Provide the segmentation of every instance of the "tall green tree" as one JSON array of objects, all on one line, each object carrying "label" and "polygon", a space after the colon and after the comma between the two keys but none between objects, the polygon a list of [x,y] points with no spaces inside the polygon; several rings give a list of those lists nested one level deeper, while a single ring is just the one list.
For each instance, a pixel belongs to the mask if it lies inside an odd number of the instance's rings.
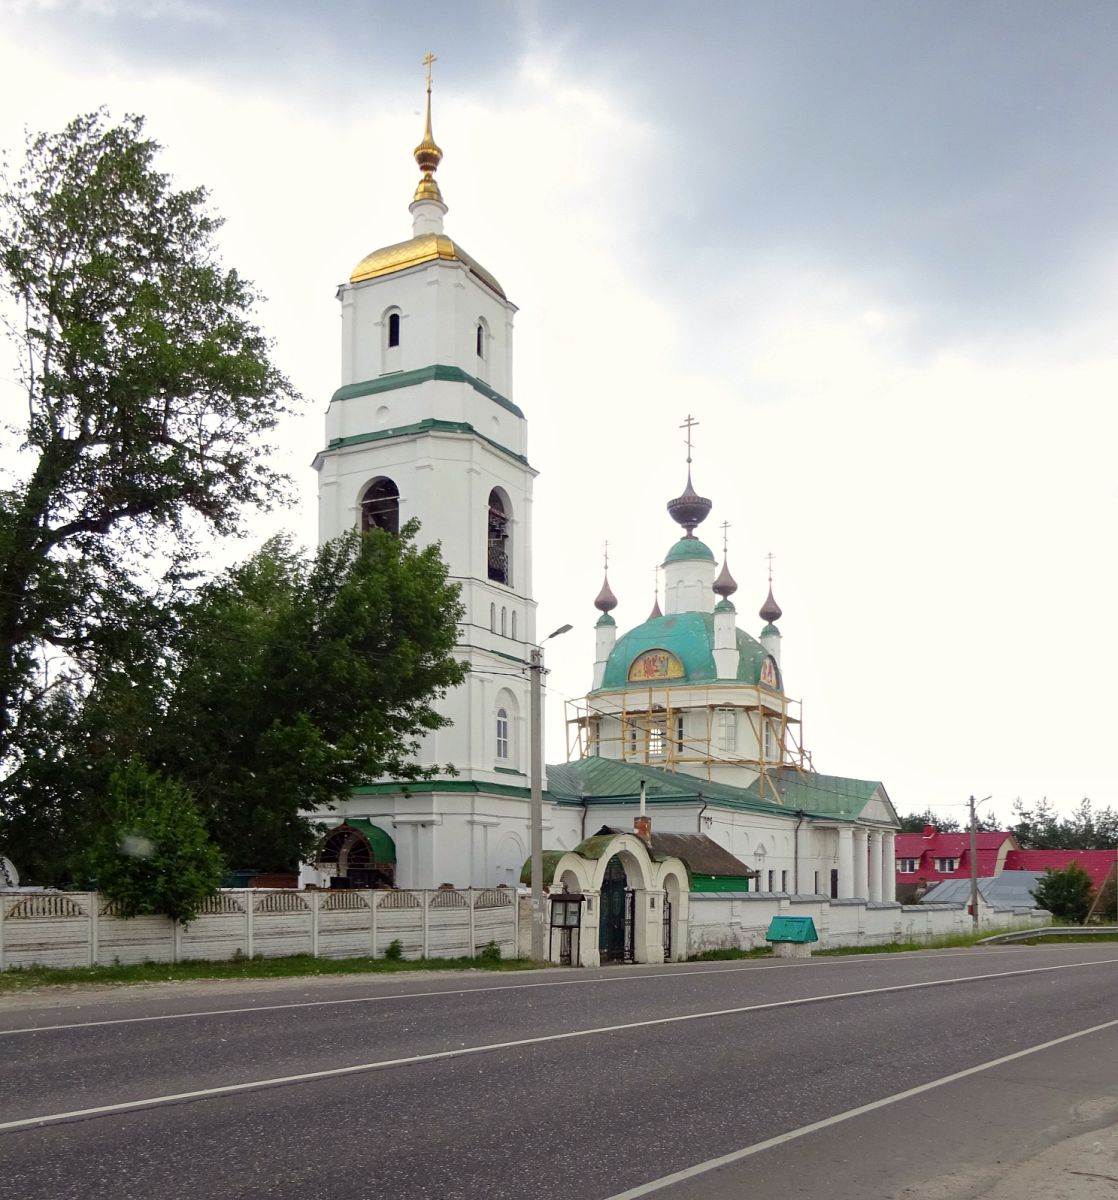
[{"label": "tall green tree", "polygon": [[437,546],[417,548],[413,522],[396,537],[378,530],[344,535],[309,556],[275,538],[246,563],[202,591],[169,655],[177,665],[167,700],[151,730],[145,754],[150,764],[195,794],[211,835],[232,866],[267,870],[292,868],[317,835],[305,814],[346,797],[354,786],[380,776],[409,780],[431,776],[438,768],[422,768],[415,762],[421,735],[447,723],[435,708],[436,701],[465,678],[465,668],[451,655],[462,613],[458,585],[449,580]]},{"label": "tall green tree", "polygon": [[31,137],[21,168],[0,178],[0,287],[28,404],[19,439],[24,472],[0,496],[0,759],[14,788],[20,771],[40,750],[35,740],[46,692],[68,673],[49,669],[52,659],[78,679],[133,660],[165,639],[163,603],[189,572],[199,529],[231,533],[247,506],[269,505],[280,495],[282,480],[269,465],[267,436],[295,396],[288,382],[270,361],[268,344],[253,315],[257,297],[252,286],[218,260],[214,237],[219,226],[202,189],[179,190],[155,167],[159,146],[144,135],[142,118],[130,117],[116,125],[101,111],[74,119],[62,132]]},{"label": "tall green tree", "polygon": [[1059,816],[1045,797],[1032,806],[1026,806],[1019,798],[1014,804],[1015,821],[1010,827],[1023,849],[1105,849],[1118,848],[1118,813],[1108,807],[1097,809],[1089,798],[1084,798],[1068,816]]}]

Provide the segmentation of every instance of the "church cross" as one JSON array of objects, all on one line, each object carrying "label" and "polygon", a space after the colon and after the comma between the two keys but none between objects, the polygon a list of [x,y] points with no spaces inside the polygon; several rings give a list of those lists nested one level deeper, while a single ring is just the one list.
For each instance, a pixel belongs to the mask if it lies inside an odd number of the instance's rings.
[{"label": "church cross", "polygon": [[721,526],[723,533],[723,545],[724,557],[728,551],[728,529],[731,527],[729,521],[724,521]]},{"label": "church cross", "polygon": [[768,562],[768,580],[771,586],[772,580],[772,562],[775,556],[772,552],[770,552],[765,556]]},{"label": "church cross", "polygon": [[427,91],[431,92],[432,78],[431,66],[438,58],[429,51],[422,61],[422,65],[426,66],[427,70],[426,73]]},{"label": "church cross", "polygon": [[607,539],[603,543],[604,569],[608,571],[608,548],[609,544]]},{"label": "church cross", "polygon": [[686,429],[687,461],[689,466],[692,461],[692,429],[700,423],[689,414],[680,428]]}]

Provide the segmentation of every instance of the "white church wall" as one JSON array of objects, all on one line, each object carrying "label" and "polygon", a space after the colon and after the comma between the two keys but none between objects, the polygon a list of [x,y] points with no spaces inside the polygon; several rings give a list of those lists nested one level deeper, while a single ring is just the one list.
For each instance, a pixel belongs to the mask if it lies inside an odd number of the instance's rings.
[{"label": "white church wall", "polygon": [[506,958],[516,956],[518,943],[516,889],[505,888],[455,890],[364,891],[360,890],[302,891],[227,890],[207,901],[197,919],[187,926],[163,917],[120,918],[97,893],[14,893],[0,897],[0,969],[31,966],[74,967],[128,963],[310,954],[320,957],[379,957],[394,940],[402,941],[404,958],[473,956],[493,940]]},{"label": "white church wall", "polygon": [[[972,920],[963,905],[905,906],[851,900],[831,902],[823,897],[805,897],[742,893],[690,893],[688,951],[692,956],[712,949],[753,949],[768,946],[764,936],[774,915],[807,916],[813,918],[819,938],[818,949],[880,944],[902,941],[921,941],[972,930]],[[1038,928],[1051,923],[1050,914],[1036,910],[994,910],[982,916],[982,926],[992,928]]]}]

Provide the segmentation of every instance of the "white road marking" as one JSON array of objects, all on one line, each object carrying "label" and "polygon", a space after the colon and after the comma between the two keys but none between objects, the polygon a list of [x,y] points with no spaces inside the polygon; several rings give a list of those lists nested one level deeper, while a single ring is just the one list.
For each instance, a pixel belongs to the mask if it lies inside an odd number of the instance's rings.
[{"label": "white road marking", "polygon": [[611,1196],[605,1200],[636,1200],[734,1163],[807,1136],[813,1133],[986,1071],[1089,1035],[1118,1026],[1118,1018],[997,1058],[811,1123],[744,1148],[703,1162]]},{"label": "white road marking", "polygon": [[[570,978],[531,983],[507,984],[345,998],[285,1003],[118,1018],[6,1029],[0,1029],[0,1037],[140,1023],[159,1022],[331,1006],[342,1006],[478,993],[619,983],[672,978],[691,973],[692,977],[754,971],[796,969],[833,964],[865,963],[867,967],[881,961],[879,955],[859,954],[807,960],[788,960],[778,963],[757,962],[735,967],[697,969],[699,964],[678,963],[678,969],[655,972],[628,972],[619,967],[616,974],[592,978]],[[917,955],[929,962],[952,957],[973,957],[977,954],[1017,955],[1023,952],[1020,947],[993,947],[980,950],[953,951],[940,953],[932,951],[899,952],[888,956],[889,960],[906,959]],[[319,977],[308,977],[313,982]]]},{"label": "white road marking", "polygon": [[0,1133],[75,1119],[133,1111],[182,1101],[204,1099],[287,1084],[309,1082],[399,1067],[453,1059],[480,1054],[646,1028],[865,996],[952,985],[963,983],[1118,963],[1117,958],[1082,964],[1062,964],[1045,967],[938,980],[798,998],[696,1013],[678,1015],[453,1049],[266,1079],[249,1081],[27,1118],[0,1123]]}]

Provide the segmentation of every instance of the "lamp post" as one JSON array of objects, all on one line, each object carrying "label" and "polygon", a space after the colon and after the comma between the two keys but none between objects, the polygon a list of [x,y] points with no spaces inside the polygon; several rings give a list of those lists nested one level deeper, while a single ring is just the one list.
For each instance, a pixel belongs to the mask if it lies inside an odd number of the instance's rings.
[{"label": "lamp post", "polygon": [[[543,749],[542,704],[543,648],[542,644],[532,646],[530,654],[530,784],[531,807],[530,820],[531,844],[531,957],[537,961],[543,960],[545,951],[546,916],[544,908],[543,877],[542,771]],[[566,624],[552,632],[543,642],[570,631],[573,626]]]}]

